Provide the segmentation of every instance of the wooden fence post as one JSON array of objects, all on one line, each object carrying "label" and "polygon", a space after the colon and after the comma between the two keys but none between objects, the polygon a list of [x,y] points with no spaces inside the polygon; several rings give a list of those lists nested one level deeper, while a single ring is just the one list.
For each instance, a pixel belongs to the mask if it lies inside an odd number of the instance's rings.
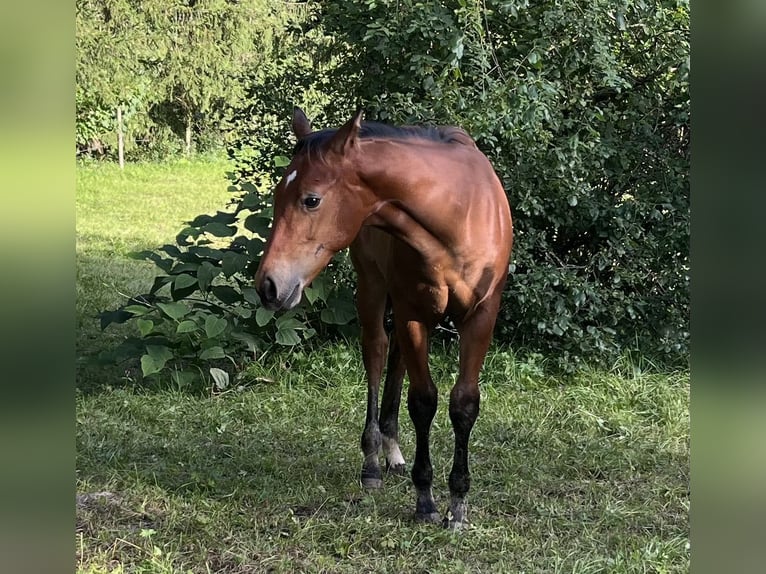
[{"label": "wooden fence post", "polygon": [[118,156],[120,169],[124,169],[124,143],[123,126],[122,111],[122,107],[120,104],[117,108],[118,134]]}]

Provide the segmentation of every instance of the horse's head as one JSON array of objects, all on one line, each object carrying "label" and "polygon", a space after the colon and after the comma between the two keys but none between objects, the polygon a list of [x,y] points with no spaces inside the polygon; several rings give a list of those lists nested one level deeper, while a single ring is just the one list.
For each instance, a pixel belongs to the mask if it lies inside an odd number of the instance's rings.
[{"label": "horse's head", "polygon": [[300,108],[295,108],[292,120],[293,131],[298,139],[295,154],[274,192],[274,217],[272,230],[254,280],[263,305],[271,309],[290,309],[300,302],[303,289],[325,268],[334,254],[348,246],[357,235],[370,208],[369,198],[354,168],[354,157],[358,150],[358,139],[361,122],[361,111],[337,131],[312,132],[309,120]]}]

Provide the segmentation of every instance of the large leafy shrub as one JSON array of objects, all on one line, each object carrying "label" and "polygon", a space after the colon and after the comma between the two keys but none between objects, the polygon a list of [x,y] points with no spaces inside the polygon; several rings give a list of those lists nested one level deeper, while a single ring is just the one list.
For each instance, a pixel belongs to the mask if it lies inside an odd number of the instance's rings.
[{"label": "large leafy shrub", "polygon": [[609,359],[628,349],[639,349],[665,362],[685,362],[688,349],[689,275],[689,1],[638,1],[634,2],[551,0],[413,2],[408,0],[355,0],[327,3],[324,28],[348,48],[333,72],[336,80],[376,118],[397,122],[459,123],[469,131],[493,163],[506,188],[515,217],[516,240],[511,273],[496,333],[499,340],[555,356],[565,368],[584,358]]}]

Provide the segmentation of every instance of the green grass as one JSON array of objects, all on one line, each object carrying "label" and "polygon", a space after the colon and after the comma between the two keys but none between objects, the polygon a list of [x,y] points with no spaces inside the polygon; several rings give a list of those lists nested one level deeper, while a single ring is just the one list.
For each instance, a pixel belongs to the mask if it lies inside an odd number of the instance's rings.
[{"label": "green grass", "polygon": [[[228,182],[225,175],[227,164],[224,160],[189,161],[181,159],[165,163],[128,163],[122,171],[116,164],[97,162],[79,165],[77,171],[76,204],[76,351],[80,358],[115,344],[130,328],[113,327],[102,333],[98,327],[97,315],[102,311],[117,308],[129,296],[148,291],[155,273],[154,264],[128,258],[131,252],[154,248],[173,241],[186,222],[198,215],[224,209],[231,195],[227,190]],[[78,368],[78,379],[81,384],[88,380],[98,384],[105,378],[112,382],[121,375],[114,369],[91,369],[82,361]]]},{"label": "green grass", "polygon": [[[166,383],[150,389],[126,383],[120,373],[81,367],[77,403],[77,572],[119,572],[354,572],[688,572],[689,450],[688,373],[657,373],[635,360],[625,360],[610,371],[584,370],[565,380],[548,375],[538,359],[518,360],[508,349],[492,349],[482,377],[482,410],[471,440],[472,489],[470,496],[471,528],[458,534],[412,521],[413,495],[409,479],[391,476],[380,493],[364,494],[357,481],[362,457],[358,445],[364,417],[365,385],[359,352],[354,345],[329,344],[316,352],[271,354],[251,369],[238,387],[221,394],[179,392]],[[131,294],[151,283],[152,268],[124,257],[128,251],[170,242],[184,220],[223,207],[227,197],[223,163],[128,166],[124,175],[110,166],[81,166],[78,176],[78,351],[83,354],[109,344],[91,319],[101,306],[120,302],[119,290]],[[456,348],[435,348],[431,366],[441,395],[432,435],[436,499],[444,511],[453,440],[445,403],[454,377]],[[414,436],[405,408],[401,416],[402,451],[409,464],[413,458]]]}]

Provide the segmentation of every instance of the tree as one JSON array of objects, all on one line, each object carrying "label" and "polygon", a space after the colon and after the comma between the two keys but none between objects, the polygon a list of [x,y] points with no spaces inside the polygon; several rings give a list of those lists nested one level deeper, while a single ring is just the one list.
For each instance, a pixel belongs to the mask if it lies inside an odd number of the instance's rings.
[{"label": "tree", "polygon": [[284,19],[285,5],[264,0],[245,0],[237,2],[221,0],[77,0],[77,45],[78,133],[86,133],[89,120],[101,110],[123,106],[134,131],[148,131],[154,126],[168,126],[185,141],[186,154],[191,153],[193,133],[215,128],[224,108],[240,104],[243,94],[242,73],[267,58],[273,30]]}]

